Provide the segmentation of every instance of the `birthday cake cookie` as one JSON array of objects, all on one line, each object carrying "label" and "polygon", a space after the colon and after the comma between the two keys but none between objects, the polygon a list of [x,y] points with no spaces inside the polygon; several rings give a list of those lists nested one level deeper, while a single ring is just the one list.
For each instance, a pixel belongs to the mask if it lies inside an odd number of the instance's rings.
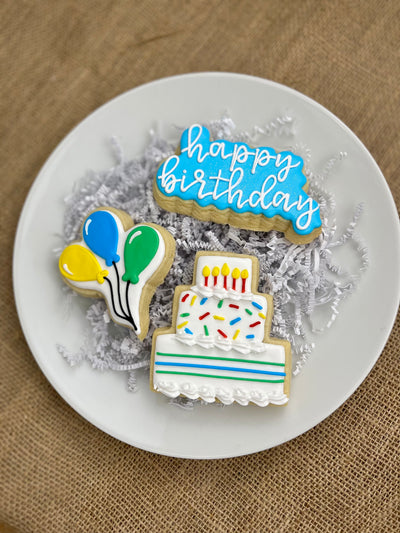
[{"label": "birthday cake cookie", "polygon": [[173,262],[175,247],[175,241],[168,231],[156,224],[145,223],[135,225],[127,213],[109,207],[96,210],[87,216],[82,227],[82,240],[71,244],[63,250],[59,259],[59,270],[65,282],[74,290],[84,296],[93,297],[104,297],[111,317],[115,322],[132,329],[141,340],[146,336],[149,325],[149,304],[157,286],[162,283]]},{"label": "birthday cake cookie", "polygon": [[297,244],[309,243],[320,234],[322,226],[318,203],[307,194],[308,181],[303,171],[303,159],[290,151],[277,152],[271,147],[251,147],[245,143],[222,140],[211,141],[208,129],[195,123],[183,132],[178,150],[161,164],[154,179],[153,188],[154,196],[159,205],[167,210],[193,216],[204,221],[211,221],[223,224],[228,223],[239,228],[261,231],[277,230],[283,232],[288,240]]},{"label": "birthday cake cookie", "polygon": [[198,252],[196,256],[193,286],[177,286],[174,298],[172,328],[159,328],[153,335],[151,382],[152,389],[173,398],[181,395],[191,399],[199,398],[210,403],[217,400],[225,404],[236,402],[242,405],[253,403],[259,406],[271,404],[282,405],[288,401],[291,363],[291,350],[289,342],[269,337],[273,308],[272,296],[257,292],[259,271],[258,260],[252,256],[215,252]]}]

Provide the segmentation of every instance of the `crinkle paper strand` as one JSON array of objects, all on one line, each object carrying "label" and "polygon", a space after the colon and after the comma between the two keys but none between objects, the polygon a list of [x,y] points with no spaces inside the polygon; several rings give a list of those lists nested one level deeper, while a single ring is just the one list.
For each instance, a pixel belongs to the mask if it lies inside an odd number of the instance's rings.
[{"label": "crinkle paper strand", "polygon": [[[337,236],[335,212],[335,198],[325,187],[328,178],[333,179],[346,154],[341,152],[327,158],[325,165],[319,172],[312,168],[312,155],[309,148],[296,139],[293,118],[286,115],[275,119],[265,126],[255,126],[251,132],[239,131],[228,115],[207,124],[213,138],[247,142],[254,145],[271,144],[279,138],[278,142],[304,158],[305,172],[310,182],[309,193],[320,204],[323,227],[321,235],[309,245],[294,245],[277,232],[256,232],[198,220],[187,216],[168,212],[160,208],[153,198],[152,181],[161,160],[174,153],[182,128],[176,127],[176,142],[170,143],[154,132],[150,132],[150,141],[142,156],[134,160],[126,161],[117,140],[112,139],[117,164],[107,171],[91,173],[75,186],[75,190],[65,199],[64,240],[63,246],[78,238],[82,222],[89,212],[104,205],[121,209],[130,214],[135,223],[154,222],[166,228],[176,240],[176,255],[173,265],[164,282],[157,290],[150,305],[150,329],[145,341],[140,342],[130,330],[114,324],[110,319],[104,300],[93,300],[87,311],[88,328],[85,340],[78,353],[72,353],[67,347],[58,345],[58,350],[72,366],[87,359],[95,369],[126,371],[128,375],[128,388],[133,391],[137,388],[137,369],[149,369],[153,329],[171,325],[173,295],[176,285],[191,284],[196,251],[202,250],[225,251],[255,255],[259,259],[260,267],[259,291],[272,294],[274,298],[274,312],[271,335],[290,340],[292,347],[294,375],[298,374],[308,359],[314,347],[313,340],[333,324],[339,312],[341,302],[354,291],[357,282],[368,264],[367,248],[355,233],[357,221],[362,211],[362,205],[354,206],[354,212],[345,230]],[[358,264],[353,273],[334,261],[335,249],[350,246]],[[169,401],[190,409],[195,402],[181,398]],[[65,286],[67,301],[79,297]]]}]

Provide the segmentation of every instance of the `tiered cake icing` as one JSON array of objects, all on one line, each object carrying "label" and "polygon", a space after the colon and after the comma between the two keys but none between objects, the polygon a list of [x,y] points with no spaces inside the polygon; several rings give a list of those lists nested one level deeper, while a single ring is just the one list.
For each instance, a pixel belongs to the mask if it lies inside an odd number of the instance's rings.
[{"label": "tiered cake icing", "polygon": [[177,287],[174,304],[174,325],[172,329],[157,330],[153,338],[153,361],[152,384],[154,389],[171,397],[182,395],[193,399],[200,398],[208,402],[218,400],[226,404],[237,402],[244,405],[252,402],[262,407],[269,403],[282,404],[287,403],[290,374],[290,343],[268,337],[272,313],[272,296],[257,293],[258,273],[258,263],[255,257],[232,254],[216,254],[199,252],[196,258],[194,282],[192,287]]},{"label": "tiered cake icing", "polygon": [[217,347],[227,351],[232,349],[242,353],[247,354],[253,351],[264,352],[267,346],[263,343],[268,303],[266,296],[253,294],[251,290],[252,268],[252,260],[245,258],[238,258],[228,263],[226,257],[220,257],[200,256],[197,264],[196,275],[197,285],[182,293],[178,306],[176,333],[178,340],[189,345],[198,345],[208,348]]}]

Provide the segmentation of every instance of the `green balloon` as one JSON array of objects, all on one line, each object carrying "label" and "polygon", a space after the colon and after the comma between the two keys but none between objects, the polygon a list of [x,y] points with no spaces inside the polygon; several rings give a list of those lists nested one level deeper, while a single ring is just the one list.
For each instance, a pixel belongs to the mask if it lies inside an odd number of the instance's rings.
[{"label": "green balloon", "polygon": [[138,284],[140,274],[150,263],[156,254],[159,247],[159,236],[156,230],[150,226],[146,226],[142,225],[134,228],[127,236],[124,248],[125,273],[122,277],[123,281],[128,281],[134,284]]}]

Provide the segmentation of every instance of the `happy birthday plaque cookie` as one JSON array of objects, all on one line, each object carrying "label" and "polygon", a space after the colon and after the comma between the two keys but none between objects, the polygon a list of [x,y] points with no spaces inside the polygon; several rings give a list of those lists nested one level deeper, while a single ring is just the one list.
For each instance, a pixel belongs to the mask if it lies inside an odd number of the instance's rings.
[{"label": "happy birthday plaque cookie", "polygon": [[201,399],[209,403],[218,401],[227,405],[235,402],[245,406],[251,403],[263,407],[269,404],[284,405],[288,402],[291,370],[291,347],[288,341],[269,337],[273,310],[272,295],[258,293],[259,264],[255,256],[216,252],[197,252],[192,286],[177,286],[174,298],[172,328],[158,328],[153,335],[151,378],[151,389],[173,398],[181,395],[191,399]]},{"label": "happy birthday plaque cookie", "polygon": [[64,280],[70,287],[83,296],[94,297],[103,297],[106,301],[110,316],[117,323],[132,329],[141,340],[146,336],[149,325],[149,304],[157,286],[162,283],[173,262],[175,250],[175,242],[170,233],[158,225],[150,223],[134,224],[130,216],[123,211],[108,207],[102,207],[88,215],[82,226],[82,239],[67,246],[63,251],[59,259],[59,269]]},{"label": "happy birthday plaque cookie", "polygon": [[222,140],[211,141],[208,129],[195,123],[183,132],[178,150],[161,164],[154,179],[153,192],[156,200],[160,206],[167,210],[192,216],[200,220],[227,223],[240,228],[261,231],[277,230],[283,232],[288,239],[297,244],[304,244],[312,241],[320,234],[322,225],[318,203],[308,195],[308,181],[303,171],[303,161],[301,157],[289,151],[277,152],[271,147],[251,147],[245,143]]}]

